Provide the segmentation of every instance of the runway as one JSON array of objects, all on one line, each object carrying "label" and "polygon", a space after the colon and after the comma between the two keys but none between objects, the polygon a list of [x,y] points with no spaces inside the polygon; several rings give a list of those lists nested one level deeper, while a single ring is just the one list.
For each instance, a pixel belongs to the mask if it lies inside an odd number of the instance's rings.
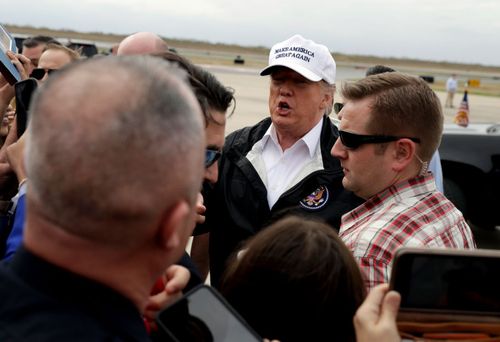
[{"label": "runway", "polygon": [[[235,89],[236,103],[236,108],[233,116],[229,118],[227,124],[226,135],[236,129],[246,126],[251,125],[268,116],[268,107],[269,77],[263,77],[259,76],[259,70],[250,68],[209,65],[201,65],[211,72],[225,85]],[[471,122],[500,122],[500,98],[491,96],[469,95],[470,119]],[[353,66],[339,66],[337,69],[337,87],[341,86],[342,82],[361,78],[364,74],[364,69],[360,69]],[[443,108],[445,119],[445,123],[452,123],[456,112],[456,108]],[[436,93],[444,105],[446,93],[438,91]],[[455,97],[455,107],[458,107],[462,94],[457,93]],[[337,93],[334,101],[341,101],[340,97]]]}]

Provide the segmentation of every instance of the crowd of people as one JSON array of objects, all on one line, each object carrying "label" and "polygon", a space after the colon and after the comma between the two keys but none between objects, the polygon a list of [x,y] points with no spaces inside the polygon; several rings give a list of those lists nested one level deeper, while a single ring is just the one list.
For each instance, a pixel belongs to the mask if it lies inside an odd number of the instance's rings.
[{"label": "crowd of people", "polygon": [[[116,48],[116,55],[84,59],[49,36],[26,39],[21,54],[7,53],[23,79],[14,86],[0,78],[0,109],[4,139],[0,152],[1,247],[0,286],[0,340],[153,340],[162,338],[154,319],[159,311],[210,277],[210,282],[262,337],[282,341],[400,341],[396,323],[400,297],[387,287],[396,250],[406,246],[475,249],[474,238],[460,211],[443,195],[438,152],[444,117],[437,96],[422,79],[379,66],[365,76],[336,90],[336,63],[327,47],[297,34],[271,47],[268,65],[259,75],[269,78],[269,118],[225,136],[226,118],[235,111],[237,95],[208,72],[170,49],[165,41],[153,33],[139,32],[124,39]],[[17,119],[22,109],[29,118],[26,131],[19,131]],[[190,254],[184,251],[190,235],[194,237]],[[335,103],[336,91],[341,93],[343,103]]]}]

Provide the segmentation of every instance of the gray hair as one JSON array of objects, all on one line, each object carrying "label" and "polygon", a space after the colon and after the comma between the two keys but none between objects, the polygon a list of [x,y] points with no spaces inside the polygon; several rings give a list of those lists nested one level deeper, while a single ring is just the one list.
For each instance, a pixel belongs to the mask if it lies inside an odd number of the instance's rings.
[{"label": "gray hair", "polygon": [[[33,101],[28,148],[27,169],[30,179],[29,201],[42,205],[47,218],[64,229],[83,237],[113,243],[133,240],[137,232],[123,228],[138,222],[156,222],[166,210],[183,198],[193,205],[202,180],[204,134],[202,116],[196,101],[177,68],[169,67],[167,62],[148,56],[128,57],[110,57],[77,62],[50,78],[40,89]],[[110,221],[124,223],[104,230],[101,223]]]},{"label": "gray hair", "polygon": [[323,90],[331,96],[331,100],[327,107],[325,111],[325,115],[330,115],[333,109],[334,101],[334,97],[336,89],[336,85],[334,84],[330,84],[327,82],[323,80],[321,80],[320,83]]}]

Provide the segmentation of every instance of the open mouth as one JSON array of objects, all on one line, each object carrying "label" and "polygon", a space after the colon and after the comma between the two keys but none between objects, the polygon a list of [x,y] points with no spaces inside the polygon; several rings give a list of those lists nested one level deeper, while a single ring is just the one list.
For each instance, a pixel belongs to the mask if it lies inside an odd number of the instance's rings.
[{"label": "open mouth", "polygon": [[281,109],[290,109],[290,106],[288,105],[289,104],[283,101],[280,101],[278,105],[278,108]]}]

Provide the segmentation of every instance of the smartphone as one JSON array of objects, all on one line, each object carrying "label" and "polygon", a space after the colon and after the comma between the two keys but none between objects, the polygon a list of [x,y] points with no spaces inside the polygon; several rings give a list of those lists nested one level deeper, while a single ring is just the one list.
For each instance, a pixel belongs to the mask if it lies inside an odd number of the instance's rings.
[{"label": "smartphone", "polygon": [[18,70],[12,63],[7,55],[7,51],[17,52],[17,48],[15,40],[5,28],[4,26],[0,24],[0,71],[7,81],[12,85],[19,81],[20,81],[21,77]]},{"label": "smartphone", "polygon": [[37,81],[33,78],[29,78],[15,84],[16,114],[16,121],[17,133],[18,139],[23,134],[27,127],[29,108],[32,96],[36,89],[38,85]]},{"label": "smartphone", "polygon": [[159,313],[156,320],[159,327],[163,332],[167,341],[184,342],[198,341],[203,342],[221,342],[225,341],[254,342],[263,340],[244,320],[214,288],[204,285],[200,285],[184,295],[181,299],[166,308]]},{"label": "smartphone", "polygon": [[394,261],[390,282],[391,289],[398,291],[401,295],[400,313],[430,313],[447,315],[482,316],[491,316],[500,318],[500,251],[492,250],[425,249],[410,248],[403,248],[397,251]]}]

